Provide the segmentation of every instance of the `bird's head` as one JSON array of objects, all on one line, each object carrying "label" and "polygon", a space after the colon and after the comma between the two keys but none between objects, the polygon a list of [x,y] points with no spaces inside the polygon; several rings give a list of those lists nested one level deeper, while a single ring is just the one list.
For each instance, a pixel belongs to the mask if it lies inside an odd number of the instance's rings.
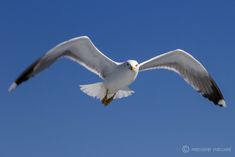
[{"label": "bird's head", "polygon": [[127,60],[129,61],[125,62],[125,65],[128,66],[126,67],[132,71],[137,72],[138,72],[139,69],[138,62],[134,60]]}]

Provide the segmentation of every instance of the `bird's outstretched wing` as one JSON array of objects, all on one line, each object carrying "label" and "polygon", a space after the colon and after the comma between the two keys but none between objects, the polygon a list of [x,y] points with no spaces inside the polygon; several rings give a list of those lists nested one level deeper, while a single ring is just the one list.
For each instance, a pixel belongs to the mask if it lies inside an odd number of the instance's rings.
[{"label": "bird's outstretched wing", "polygon": [[32,64],[13,82],[9,88],[9,92],[13,90],[19,85],[23,82],[27,80],[40,72],[47,68],[52,64],[58,59],[63,56],[67,57],[77,62],[89,70],[100,76],[101,78],[105,78],[118,64],[118,63],[113,61],[109,58],[100,52],[94,45],[88,37],[84,36],[75,38],[72,39],[64,42],[56,46],[50,50],[43,56],[37,60]]},{"label": "bird's outstretched wing", "polygon": [[186,81],[196,90],[215,104],[225,108],[226,104],[223,97],[223,96],[220,90],[213,79],[209,74],[202,64],[198,61],[192,56],[183,50],[177,49],[178,50],[171,51],[155,57],[148,60],[144,62],[139,65],[139,70],[142,71],[159,68],[163,69],[167,69],[175,72],[182,76],[184,79]]}]

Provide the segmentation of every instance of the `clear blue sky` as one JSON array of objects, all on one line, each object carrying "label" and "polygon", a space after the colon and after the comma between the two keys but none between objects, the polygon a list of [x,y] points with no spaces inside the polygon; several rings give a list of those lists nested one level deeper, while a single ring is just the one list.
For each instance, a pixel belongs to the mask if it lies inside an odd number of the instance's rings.
[{"label": "clear blue sky", "polygon": [[[1,55],[0,62],[0,157],[128,157],[187,156],[235,156],[235,130],[234,121],[235,117],[234,90],[235,72],[234,74],[235,60],[234,44],[235,40],[235,1],[199,0],[192,1],[186,0],[142,1],[93,1],[89,0],[59,1],[30,1],[2,0],[0,4],[0,17],[1,21],[0,30]],[[98,101],[82,93],[79,88],[79,84],[87,84],[100,81],[97,76],[78,65],[66,59],[62,59],[46,71],[21,86],[12,94],[7,93],[8,85],[30,64],[49,49],[63,41],[80,35],[88,35],[100,50],[116,61],[124,61],[128,59],[135,59],[140,62],[167,51],[179,48],[186,50],[201,61],[214,78],[223,93],[228,106],[227,108],[219,108],[199,95],[175,73],[163,70],[158,70],[141,73],[131,88],[136,92],[133,96],[113,102],[107,109]],[[231,147],[233,151],[220,153],[190,152],[186,154],[182,153],[181,148],[184,144],[193,147]]]}]

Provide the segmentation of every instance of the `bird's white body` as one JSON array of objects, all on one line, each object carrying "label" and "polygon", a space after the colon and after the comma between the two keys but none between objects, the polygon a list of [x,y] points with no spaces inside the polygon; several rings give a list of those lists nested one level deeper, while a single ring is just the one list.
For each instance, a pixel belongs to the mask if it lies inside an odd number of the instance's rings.
[{"label": "bird's white body", "polygon": [[[123,64],[118,65],[116,69],[114,69],[114,71],[104,79],[104,86],[111,92],[116,92],[120,89],[122,89],[128,87],[136,78],[138,74],[138,68],[137,68],[134,70],[130,70],[127,68],[125,67],[127,66],[125,63]],[[132,60],[130,63],[136,63],[137,65],[137,62]]]},{"label": "bird's white body", "polygon": [[[128,61],[120,64],[110,73],[105,77],[103,82],[100,82],[92,84],[85,85],[81,85],[81,90],[88,95],[97,98],[101,100],[107,95],[107,99],[113,97],[113,99],[118,99],[132,95],[133,92],[134,94],[134,91],[130,90],[128,86],[135,81],[136,78],[138,74],[139,69],[137,61],[131,60]],[[133,69],[131,68],[134,67]]]},{"label": "bird's white body", "polygon": [[30,66],[13,82],[9,88],[9,91],[13,91],[18,85],[44,70],[52,64],[58,59],[62,57],[66,57],[78,63],[92,72],[100,76],[103,80],[103,82],[85,85],[81,85],[81,90],[88,95],[102,100],[102,103],[106,105],[110,103],[114,99],[130,96],[134,91],[130,90],[128,86],[133,82],[134,82],[139,72],[154,69],[165,69],[173,71],[177,73],[185,79],[191,86],[205,97],[214,102],[214,104],[224,107],[226,106],[223,96],[215,82],[201,63],[188,53],[180,49],[174,50],[152,58],[139,64],[134,60],[129,60],[122,63],[116,62],[106,56],[98,50],[88,37],[83,36],[68,40],[56,46],[50,50],[42,57],[37,60]]}]

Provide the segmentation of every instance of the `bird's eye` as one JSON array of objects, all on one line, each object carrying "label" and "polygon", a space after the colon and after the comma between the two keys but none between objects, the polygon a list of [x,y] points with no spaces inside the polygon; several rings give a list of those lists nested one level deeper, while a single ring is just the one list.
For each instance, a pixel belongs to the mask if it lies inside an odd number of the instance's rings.
[{"label": "bird's eye", "polygon": [[139,65],[137,64],[134,66],[137,67]]}]

